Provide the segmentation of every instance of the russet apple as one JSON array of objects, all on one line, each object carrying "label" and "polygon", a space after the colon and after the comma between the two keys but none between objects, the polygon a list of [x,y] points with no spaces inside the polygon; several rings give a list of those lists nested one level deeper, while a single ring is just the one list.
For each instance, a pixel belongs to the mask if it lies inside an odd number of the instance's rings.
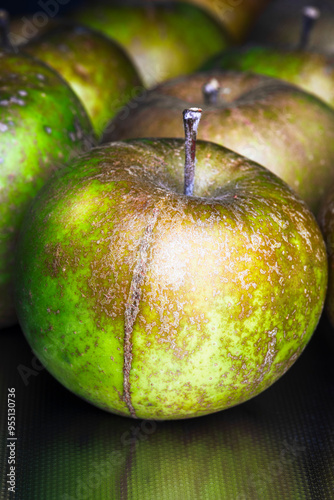
[{"label": "russet apple", "polygon": [[300,50],[293,50],[283,49],[267,46],[253,45],[249,44],[242,47],[229,50],[214,58],[202,66],[200,70],[210,71],[214,69],[241,71],[251,71],[255,73],[261,74],[280,79],[295,85],[306,91],[311,93],[320,98],[332,107],[334,107],[334,67],[332,57],[325,54]]},{"label": "russet apple", "polygon": [[86,27],[64,23],[46,34],[24,46],[24,51],[48,64],[58,72],[71,86],[83,103],[93,123],[96,133],[100,135],[108,120],[128,101],[144,88],[138,73],[129,57],[121,47],[115,42],[96,31]]},{"label": "russet apple", "polygon": [[[201,106],[206,109],[199,132],[199,138],[218,143],[267,167],[284,180],[306,201],[315,213],[334,177],[334,111],[317,98],[283,82],[260,75],[238,72],[216,72],[197,74],[165,82],[129,103],[108,126],[102,138],[103,142],[144,137],[183,137],[182,124],[179,119],[180,110],[189,105]],[[219,88],[215,103],[206,103],[202,88],[213,79],[216,80]]]},{"label": "russet apple", "polygon": [[97,29],[118,42],[124,48],[132,58],[147,88],[166,79],[181,75],[191,73],[208,59],[226,48],[229,44],[229,40],[222,25],[213,18],[209,13],[197,6],[181,2],[160,2],[156,3],[138,2],[133,5],[121,4],[114,5],[109,2],[100,1],[93,4],[89,3],[73,13],[73,19],[77,22]]},{"label": "russet apple", "polygon": [[286,372],[303,350],[317,325],[323,306],[327,281],[326,251],[319,227],[305,203],[281,180],[268,170],[214,143],[195,141],[200,109],[187,109],[184,113],[186,142],[180,139],[147,139],[113,143],[96,148],[75,161],[62,175],[52,179],[38,196],[26,216],[18,244],[16,267],[16,304],[21,326],[33,350],[49,371],[70,390],[102,409],[134,418],[157,419],[176,419],[205,415],[240,403],[260,393]]},{"label": "russet apple", "polygon": [[56,72],[39,61],[26,55],[0,51],[0,88],[1,92],[0,105],[0,327],[8,326],[16,321],[16,317],[12,295],[12,278],[14,266],[14,248],[20,226],[26,209],[51,172],[61,167],[78,153],[88,149],[96,142],[90,121],[81,103],[72,90]]}]

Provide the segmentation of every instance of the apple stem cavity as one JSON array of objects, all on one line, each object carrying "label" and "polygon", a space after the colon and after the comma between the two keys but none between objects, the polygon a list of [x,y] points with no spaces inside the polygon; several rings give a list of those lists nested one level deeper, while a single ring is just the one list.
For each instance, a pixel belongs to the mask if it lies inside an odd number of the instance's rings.
[{"label": "apple stem cavity", "polygon": [[217,79],[214,78],[210,80],[210,81],[203,85],[202,90],[204,101],[206,105],[212,105],[216,104],[218,99],[220,88],[219,83]]},{"label": "apple stem cavity", "polygon": [[320,10],[313,6],[307,6],[303,8],[303,17],[301,34],[298,47],[299,50],[304,50],[308,45],[311,33],[314,26],[316,22],[320,16]]},{"label": "apple stem cavity", "polygon": [[3,9],[0,9],[0,49],[5,50],[11,50],[12,48],[9,38],[9,15],[7,11]]},{"label": "apple stem cavity", "polygon": [[183,119],[185,135],[185,158],[184,181],[184,194],[187,196],[193,196],[195,174],[196,152],[196,147],[197,131],[199,122],[201,117],[202,109],[198,108],[188,108],[183,111]]}]

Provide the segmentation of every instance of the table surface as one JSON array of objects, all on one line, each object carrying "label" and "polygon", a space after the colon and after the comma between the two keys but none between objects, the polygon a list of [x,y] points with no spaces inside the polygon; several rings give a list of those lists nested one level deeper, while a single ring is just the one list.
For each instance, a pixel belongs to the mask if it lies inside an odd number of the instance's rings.
[{"label": "table surface", "polygon": [[[61,386],[37,361],[18,327],[0,331],[0,390],[1,398],[0,455],[1,499],[38,500],[72,500],[76,499],[113,500],[253,500],[319,500],[334,499],[334,369],[332,360],[334,351],[334,331],[323,317],[317,330],[304,352],[291,369],[281,379],[259,396],[237,407],[208,416],[179,421],[153,422],[125,418],[104,412],[83,401]],[[7,491],[8,458],[7,437],[7,393],[12,386],[16,391],[16,492],[14,496]]]}]

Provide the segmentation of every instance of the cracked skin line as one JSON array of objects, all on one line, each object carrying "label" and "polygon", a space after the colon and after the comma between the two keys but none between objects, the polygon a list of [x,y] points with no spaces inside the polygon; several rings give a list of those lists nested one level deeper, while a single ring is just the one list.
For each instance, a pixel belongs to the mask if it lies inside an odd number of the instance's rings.
[{"label": "cracked skin line", "polygon": [[151,220],[145,230],[139,249],[137,261],[132,278],[128,300],[126,305],[125,314],[124,359],[124,365],[123,370],[124,376],[123,391],[124,389],[123,398],[124,402],[126,403],[132,417],[137,418],[131,399],[131,393],[130,374],[133,356],[132,351],[133,346],[132,341],[132,336],[134,325],[138,315],[139,309],[139,305],[141,298],[141,288],[144,281],[147,270],[148,260],[148,251],[152,241],[152,235],[159,213],[159,208],[154,208]]}]

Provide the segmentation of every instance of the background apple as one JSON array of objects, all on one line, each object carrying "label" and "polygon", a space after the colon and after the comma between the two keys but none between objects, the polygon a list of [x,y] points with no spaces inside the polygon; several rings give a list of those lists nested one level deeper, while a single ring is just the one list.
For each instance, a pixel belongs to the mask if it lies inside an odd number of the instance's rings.
[{"label": "background apple", "polygon": [[[240,42],[245,39],[252,26],[268,2],[268,0],[231,0],[185,0],[192,4],[196,4],[211,13],[211,15],[221,22],[233,41]],[[146,5],[155,4],[161,2],[161,0],[145,0]],[[113,4],[121,5],[124,2],[113,0]],[[125,3],[132,5],[134,4],[133,0],[125,0]]]},{"label": "background apple", "polygon": [[185,146],[181,139],[148,139],[115,143],[95,149],[75,162],[67,172],[48,183],[27,214],[18,246],[16,284],[16,304],[22,328],[32,348],[49,371],[70,390],[99,407],[112,412],[137,418],[172,419],[205,415],[240,403],[260,393],[286,372],[305,347],[318,322],[324,302],[327,279],[327,259],[323,239],[314,218],[305,205],[284,182],[266,169],[216,144],[199,141],[197,145],[196,179],[193,196],[183,195]]},{"label": "background apple", "polygon": [[127,51],[134,61],[146,86],[151,86],[166,79],[184,74],[191,73],[207,59],[220,52],[228,46],[228,38],[222,26],[212,17],[208,13],[197,6],[181,2],[160,2],[156,4],[139,3],[131,6],[127,5],[113,5],[107,2],[100,2],[81,7],[73,15],[75,21],[99,30],[120,43]]},{"label": "background apple", "polygon": [[327,0],[317,0],[314,2],[307,2],[303,0],[271,0],[261,14],[259,15],[249,36],[251,40],[258,43],[267,44],[284,47],[293,47],[298,44],[303,22],[303,9],[308,5],[313,5],[319,9],[320,15],[311,32],[308,46],[310,50],[315,50],[325,52],[330,55],[334,52],[334,32],[333,28],[334,20],[334,3]]},{"label": "background apple", "polygon": [[[316,213],[326,191],[334,178],[334,111],[317,98],[283,82],[259,75],[237,72],[216,72],[197,74],[168,81],[147,92],[139,99],[133,100],[108,126],[103,137],[103,142],[143,137],[183,137],[182,123],[179,118],[181,110],[190,105],[202,106],[205,110],[198,138],[218,143],[267,167],[284,180],[303,198]],[[212,79],[216,80],[220,89],[216,104],[206,104],[202,90],[203,86]]]},{"label": "background apple", "polygon": [[329,56],[319,53],[295,50],[287,50],[265,46],[249,45],[245,46],[227,51],[209,61],[203,65],[201,69],[206,71],[216,69],[224,70],[247,71],[265,75],[284,80],[301,88],[317,96],[334,108],[334,68],[333,59]]},{"label": "background apple", "polygon": [[216,18],[220,20],[234,41],[241,42],[246,38],[252,26],[264,8],[269,2],[269,0],[244,0],[240,1],[222,0],[194,0],[194,3],[197,3],[208,10],[213,13]]},{"label": "background apple", "polygon": [[28,56],[0,52],[1,69],[0,80],[1,97],[0,102],[0,327],[14,323],[16,319],[11,289],[14,264],[14,248],[19,228],[26,208],[52,171],[60,167],[79,152],[90,148],[95,141],[90,120],[76,95],[57,73],[42,63]]},{"label": "background apple", "polygon": [[143,90],[143,84],[131,60],[122,48],[115,42],[96,31],[85,27],[65,24],[60,26],[26,45],[24,51],[40,59],[58,71],[71,86],[83,103],[90,117],[98,135],[100,135],[105,127],[107,122],[122,106],[139,92]]}]

